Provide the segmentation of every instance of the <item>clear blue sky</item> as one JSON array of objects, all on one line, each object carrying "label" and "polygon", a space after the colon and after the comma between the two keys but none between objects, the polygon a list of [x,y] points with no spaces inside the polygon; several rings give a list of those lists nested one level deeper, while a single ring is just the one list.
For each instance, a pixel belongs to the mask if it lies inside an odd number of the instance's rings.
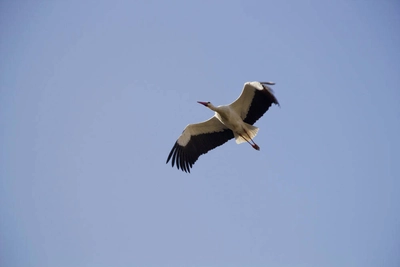
[{"label": "clear blue sky", "polygon": [[[68,267],[117,266],[171,267],[290,266],[400,266],[400,2],[395,0],[273,1],[0,1],[0,266]],[[255,124],[261,129],[255,140],[262,150],[258,152],[246,144],[237,145],[233,140],[199,158],[190,175],[164,164],[169,151],[185,126],[211,117],[213,113],[195,101],[211,101],[216,105],[229,104],[239,95],[245,81],[275,81],[274,90],[282,108],[274,106]]]}]

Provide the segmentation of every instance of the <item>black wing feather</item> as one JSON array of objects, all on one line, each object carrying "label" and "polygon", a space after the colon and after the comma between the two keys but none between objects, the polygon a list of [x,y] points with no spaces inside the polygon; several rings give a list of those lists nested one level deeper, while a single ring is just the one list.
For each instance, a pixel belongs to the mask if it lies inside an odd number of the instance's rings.
[{"label": "black wing feather", "polygon": [[184,146],[179,145],[177,141],[171,150],[167,159],[166,163],[168,163],[172,155],[172,168],[175,162],[178,169],[190,173],[190,169],[201,155],[206,153],[211,150],[225,143],[234,137],[233,132],[229,129],[225,129],[224,131],[202,134],[191,136],[190,141]]},{"label": "black wing feather", "polygon": [[275,97],[270,91],[266,89],[264,85],[263,84],[264,89],[262,90],[255,90],[255,93],[247,114],[244,120],[243,121],[249,124],[253,125],[258,119],[262,117],[272,104],[275,104],[280,105]]}]

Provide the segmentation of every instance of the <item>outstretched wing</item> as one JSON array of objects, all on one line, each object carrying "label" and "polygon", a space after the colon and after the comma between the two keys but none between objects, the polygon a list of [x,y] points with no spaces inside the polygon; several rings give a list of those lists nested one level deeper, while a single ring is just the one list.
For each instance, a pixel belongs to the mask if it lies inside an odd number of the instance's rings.
[{"label": "outstretched wing", "polygon": [[[279,104],[273,93],[272,89],[264,83],[256,82],[246,82],[241,94],[230,106],[240,115],[244,122],[252,125],[261,117],[262,117],[272,104]],[[272,82],[267,84],[273,84]]]},{"label": "outstretched wing", "polygon": [[190,169],[200,156],[217,147],[223,144],[234,137],[233,132],[225,126],[214,116],[208,120],[197,124],[188,124],[172,148],[166,162],[167,164],[172,156],[172,167],[176,163],[177,168],[190,173]]}]

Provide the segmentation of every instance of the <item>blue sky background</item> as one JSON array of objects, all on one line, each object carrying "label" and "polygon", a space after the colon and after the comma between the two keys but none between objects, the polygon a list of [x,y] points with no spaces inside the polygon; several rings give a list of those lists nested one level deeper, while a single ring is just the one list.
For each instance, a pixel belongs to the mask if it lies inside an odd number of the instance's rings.
[{"label": "blue sky background", "polygon": [[[0,1],[0,266],[76,266],[201,266],[400,266],[400,11],[400,2],[394,0],[278,1]],[[274,90],[282,108],[274,106],[255,124],[261,129],[255,141],[262,148],[258,153],[247,144],[237,145],[233,140],[199,158],[190,175],[164,164],[169,152],[185,125],[210,118],[213,114],[195,101],[210,101],[217,105],[228,104],[237,98],[245,81],[275,81]]]}]

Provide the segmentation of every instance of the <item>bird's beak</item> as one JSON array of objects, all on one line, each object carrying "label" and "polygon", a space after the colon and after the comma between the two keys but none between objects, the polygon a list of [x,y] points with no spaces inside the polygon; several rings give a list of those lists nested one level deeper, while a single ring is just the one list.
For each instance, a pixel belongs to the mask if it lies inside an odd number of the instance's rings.
[{"label": "bird's beak", "polygon": [[198,103],[203,105],[206,106],[209,104],[206,102],[197,101]]}]

